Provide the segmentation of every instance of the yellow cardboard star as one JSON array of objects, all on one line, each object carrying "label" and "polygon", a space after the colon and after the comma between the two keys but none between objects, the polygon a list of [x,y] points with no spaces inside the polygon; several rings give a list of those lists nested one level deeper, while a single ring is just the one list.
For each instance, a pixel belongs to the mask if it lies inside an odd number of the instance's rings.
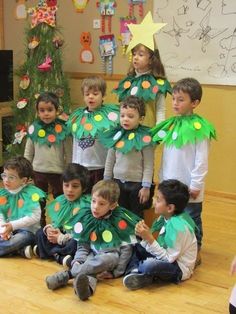
[{"label": "yellow cardboard star", "polygon": [[129,29],[132,34],[132,38],[126,51],[126,53],[127,53],[137,45],[142,44],[154,51],[154,40],[153,35],[167,24],[165,23],[153,23],[151,12],[149,11],[145,17],[144,18],[141,24],[129,24],[127,25]]}]

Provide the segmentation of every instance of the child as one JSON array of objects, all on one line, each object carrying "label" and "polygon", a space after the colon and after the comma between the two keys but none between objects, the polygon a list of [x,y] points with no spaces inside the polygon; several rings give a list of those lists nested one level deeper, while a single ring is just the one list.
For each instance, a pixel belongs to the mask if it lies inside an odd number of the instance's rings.
[{"label": "child", "polygon": [[40,220],[41,212],[39,200],[45,197],[45,193],[38,188],[28,182],[33,177],[33,171],[32,166],[28,160],[23,157],[14,157],[5,162],[3,168],[5,169],[1,175],[4,187],[0,189],[0,215],[5,222],[2,222],[0,236],[0,256],[5,256],[13,254],[19,254],[26,258],[32,258],[32,246],[35,242],[35,233],[40,226]]},{"label": "child", "polygon": [[[156,281],[164,281],[177,283],[182,280],[186,280],[192,275],[197,254],[197,242],[194,232],[195,224],[188,214],[183,211],[189,199],[189,194],[188,187],[184,184],[177,180],[166,180],[159,184],[157,194],[157,198],[154,204],[155,208],[155,213],[160,217],[154,222],[151,231],[144,221],[138,222],[135,228],[136,235],[142,238],[141,245],[137,244],[128,268],[132,272],[124,277],[123,284],[129,289],[133,290],[141,288],[151,284]],[[159,236],[155,239],[152,232],[159,231]]]},{"label": "child", "polygon": [[64,195],[59,196],[47,206],[49,218],[51,219],[52,223],[47,225],[43,228],[39,229],[36,236],[37,247],[34,248],[35,253],[42,259],[55,259],[56,261],[64,266],[69,266],[75,254],[77,243],[72,237],[72,233],[74,225],[77,221],[77,213],[87,208],[90,209],[91,199],[89,195],[84,195],[88,184],[88,170],[84,167],[78,164],[68,164],[62,175]]},{"label": "child", "polygon": [[150,131],[148,127],[139,125],[144,120],[145,112],[145,106],[143,100],[135,96],[129,96],[120,104],[120,126],[117,128],[103,133],[100,140],[105,146],[109,148],[105,166],[104,178],[109,179],[114,178],[119,185],[121,193],[120,192],[119,204],[133,212],[143,218],[143,210],[151,207],[151,200],[153,195],[154,185],[152,185],[154,157],[154,149],[150,134]]},{"label": "child", "polygon": [[[235,285],[231,293],[229,304],[229,313],[231,314],[235,314],[236,312],[236,285]],[[232,275],[235,274],[236,274],[236,256],[235,256],[233,261],[232,262],[230,272]]]},{"label": "child", "polygon": [[92,194],[91,210],[87,210],[85,213],[80,211],[81,215],[74,227],[75,237],[78,241],[77,251],[70,271],[58,272],[46,278],[46,284],[49,289],[53,290],[66,285],[70,279],[74,278],[73,284],[75,292],[81,300],[86,300],[94,293],[97,281],[96,274],[100,278],[115,278],[121,276],[124,272],[128,262],[132,254],[132,247],[131,243],[136,242],[134,234],[134,227],[139,218],[127,210],[118,206],[117,203],[119,196],[119,188],[115,181],[100,181],[93,186]]},{"label": "child", "polygon": [[[71,161],[72,150],[71,140],[68,134],[66,126],[64,121],[57,118],[59,103],[58,97],[54,93],[46,92],[39,96],[36,102],[36,111],[38,117],[28,129],[28,138],[26,144],[24,155],[33,165],[34,173],[34,182],[37,187],[41,188],[44,192],[48,193],[48,186],[51,185],[52,193],[54,198],[62,194],[63,194],[61,178],[61,175],[64,169],[65,164]],[[46,200],[41,205],[42,209],[41,220],[41,224],[42,228],[46,223],[45,210]]]},{"label": "child", "polygon": [[202,95],[202,89],[200,83],[193,78],[186,78],[177,82],[173,88],[173,110],[177,116],[170,118],[153,128],[153,140],[159,143],[164,143],[162,162],[159,175],[160,181],[168,179],[177,179],[184,183],[189,187],[190,195],[190,200],[185,210],[190,214],[197,226],[196,231],[196,235],[198,243],[198,249],[200,250],[202,243],[202,222],[201,217],[204,188],[204,182],[208,167],[208,161],[209,143],[211,139],[216,137],[214,127],[205,119],[194,113],[194,109],[199,105]]},{"label": "child", "polygon": [[144,100],[146,108],[146,116],[142,123],[147,126],[151,127],[165,119],[165,99],[167,92],[171,93],[171,88],[170,84],[166,79],[164,67],[161,61],[158,49],[152,50],[140,43],[131,50],[132,54],[132,63],[128,72],[128,76],[119,82],[119,86],[112,91],[119,96],[119,102],[124,100],[127,96],[134,95]]},{"label": "child", "polygon": [[69,129],[73,136],[73,151],[72,162],[81,164],[89,170],[90,181],[88,189],[88,192],[91,192],[92,186],[97,182],[103,178],[104,169],[107,152],[97,139],[97,133],[104,129],[108,129],[112,126],[115,126],[119,121],[119,110],[118,106],[112,105],[102,105],[106,90],[106,82],[100,77],[92,76],[83,80],[81,88],[83,94],[86,107],[76,109],[71,115],[67,123]]}]

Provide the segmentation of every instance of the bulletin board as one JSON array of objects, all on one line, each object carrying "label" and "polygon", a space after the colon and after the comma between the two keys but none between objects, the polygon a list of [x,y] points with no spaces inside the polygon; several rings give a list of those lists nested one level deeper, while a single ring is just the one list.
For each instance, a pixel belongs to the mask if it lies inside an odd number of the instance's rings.
[{"label": "bulletin board", "polygon": [[155,22],[164,22],[168,24],[156,35],[156,41],[167,73],[168,79],[174,82],[184,77],[194,77],[204,84],[231,85],[236,85],[236,0],[154,0],[153,18]]}]

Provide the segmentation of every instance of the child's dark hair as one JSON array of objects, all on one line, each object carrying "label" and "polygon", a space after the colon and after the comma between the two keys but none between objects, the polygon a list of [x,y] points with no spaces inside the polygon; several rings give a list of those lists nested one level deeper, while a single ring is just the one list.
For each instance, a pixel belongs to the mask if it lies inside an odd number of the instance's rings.
[{"label": "child's dark hair", "polygon": [[[142,47],[144,47],[148,52],[150,56],[150,70],[152,74],[155,78],[159,78],[166,79],[166,76],[164,66],[162,63],[159,51],[160,50],[156,49],[153,51],[144,45],[142,44],[137,44],[131,51],[133,56],[135,52]],[[130,75],[135,76],[136,74],[135,70],[132,63],[131,63],[130,67],[128,71],[128,75]]]},{"label": "child's dark hair", "polygon": [[41,102],[50,103],[48,102],[52,103],[52,106],[53,104],[56,110],[57,111],[59,107],[59,100],[56,94],[52,92],[45,92],[41,94],[40,94],[38,98],[37,97],[36,105],[36,109],[38,112],[38,107],[40,102]]},{"label": "child's dark hair", "polygon": [[187,186],[183,183],[177,180],[173,179],[168,179],[170,180],[165,180],[161,182],[158,186],[158,189],[162,194],[167,204],[173,204],[175,207],[174,214],[177,215],[182,213],[187,204],[189,200],[190,195],[189,194],[189,190]]},{"label": "child's dark hair", "polygon": [[102,77],[98,76],[89,76],[82,81],[81,88],[82,93],[84,94],[84,91],[85,87],[89,90],[91,89],[100,91],[102,94],[102,96],[105,96],[106,92],[106,83],[104,79]]},{"label": "child's dark hair", "polygon": [[202,89],[201,85],[196,79],[192,78],[185,78],[176,82],[176,83],[173,87],[173,93],[181,91],[184,93],[190,94],[189,95],[192,102],[193,102],[197,100],[201,101],[202,95]]},{"label": "child's dark hair", "polygon": [[27,177],[29,180],[29,178],[33,178],[33,168],[31,163],[25,157],[19,156],[15,156],[6,161],[3,166],[4,169],[11,169],[15,170],[18,174],[19,178]]},{"label": "child's dark hair", "polygon": [[102,180],[100,181],[99,181],[93,186],[91,194],[97,193],[97,194],[106,200],[111,204],[118,202],[118,201],[120,194],[120,190],[119,186],[115,181],[111,180]]},{"label": "child's dark hair", "polygon": [[76,179],[80,181],[82,187],[82,191],[85,192],[86,192],[89,182],[89,172],[87,168],[79,164],[73,163],[69,163],[66,167],[62,175],[62,181],[64,182],[68,182],[72,180],[76,180]]},{"label": "child's dark hair", "polygon": [[121,101],[120,108],[132,108],[137,110],[139,114],[140,117],[144,117],[145,115],[145,106],[144,101],[140,98],[136,96],[128,96],[122,103]]}]

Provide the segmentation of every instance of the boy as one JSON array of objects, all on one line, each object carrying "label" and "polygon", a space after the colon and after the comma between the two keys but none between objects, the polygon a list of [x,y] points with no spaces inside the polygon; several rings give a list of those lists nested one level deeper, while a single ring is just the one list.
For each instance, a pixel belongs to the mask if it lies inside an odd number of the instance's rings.
[{"label": "boy", "polygon": [[99,139],[103,144],[105,146],[109,148],[105,166],[104,179],[109,179],[114,178],[119,185],[121,193],[120,192],[119,204],[143,218],[143,210],[150,208],[154,187],[152,183],[154,162],[154,148],[150,133],[150,128],[140,125],[144,118],[145,114],[145,106],[143,100],[135,96],[128,96],[120,106],[120,126],[117,128],[103,133]]},{"label": "boy", "polygon": [[[197,254],[197,243],[194,231],[195,224],[188,214],[184,213],[184,209],[189,199],[189,194],[188,187],[184,184],[177,180],[167,180],[160,183],[158,187],[157,196],[154,206],[155,212],[159,217],[153,224],[151,231],[144,221],[140,221],[135,228],[136,235],[142,238],[141,245],[137,244],[128,268],[132,272],[124,277],[123,283],[128,289],[135,290],[151,284],[159,280],[177,283],[182,280],[186,280],[192,275]],[[159,231],[157,241],[154,237],[152,232]]]},{"label": "boy", "polygon": [[[202,89],[200,83],[193,78],[186,78],[177,82],[173,88],[173,110],[177,116],[167,119],[152,129],[153,140],[159,143],[164,143],[162,162],[159,175],[160,181],[168,179],[177,179],[184,183],[189,187],[190,195],[190,200],[185,210],[190,214],[196,225],[196,235],[198,243],[198,250],[200,251],[203,233],[201,216],[205,177],[208,170],[208,160],[209,144],[211,139],[216,137],[214,127],[205,119],[194,113],[194,109],[199,105],[202,95]],[[200,262],[200,254],[198,262]]]},{"label": "boy", "polygon": [[103,178],[104,169],[107,152],[97,139],[97,135],[98,131],[104,130],[116,125],[119,120],[119,110],[118,106],[112,105],[104,105],[103,102],[106,91],[106,82],[100,77],[92,76],[83,80],[81,88],[86,107],[77,108],[70,116],[67,125],[73,137],[73,143],[72,162],[81,164],[89,170],[90,181],[88,189],[89,194],[94,184]]},{"label": "boy", "polygon": [[[54,93],[46,92],[39,96],[36,102],[36,110],[38,118],[29,126],[28,133],[28,137],[25,148],[24,157],[28,159],[32,163],[34,171],[34,184],[48,194],[49,184],[52,189],[52,193],[54,198],[62,194],[63,194],[61,178],[62,173],[66,164],[71,161],[72,150],[71,139],[68,135],[68,132],[64,121],[57,118],[59,103],[58,97]],[[46,223],[45,210],[46,201],[41,203],[42,212],[41,217],[41,226],[44,227]]]},{"label": "boy", "polygon": [[127,210],[118,206],[117,203],[119,196],[119,186],[113,181],[110,180],[106,181],[100,181],[95,184],[92,190],[92,196],[91,209],[78,213],[79,217],[74,227],[74,236],[78,241],[77,251],[70,271],[59,272],[46,278],[46,284],[49,289],[53,290],[66,285],[70,279],[74,278],[73,284],[76,295],[82,300],[86,300],[94,293],[96,286],[97,278],[115,278],[120,276],[124,273],[129,260],[132,254],[132,248],[131,243],[136,242],[134,231],[135,224],[139,221],[138,217]]},{"label": "boy", "polygon": [[0,189],[0,214],[5,222],[1,224],[0,243],[0,256],[4,256],[12,254],[19,254],[26,258],[32,258],[32,247],[35,243],[35,232],[40,228],[40,223],[39,225],[41,213],[40,204],[40,200],[45,197],[45,193],[33,185],[29,183],[33,175],[33,168],[29,161],[23,157],[19,156],[20,157],[14,157],[5,162],[3,168],[5,169],[1,175],[3,182],[4,188]]},{"label": "boy", "polygon": [[37,233],[36,232],[37,247],[34,248],[34,252],[42,259],[53,259],[64,266],[69,266],[75,254],[77,243],[72,237],[72,233],[74,225],[77,221],[77,214],[79,210],[83,212],[86,208],[90,209],[91,199],[89,195],[84,195],[87,189],[88,183],[88,170],[84,167],[78,164],[70,163],[67,166],[62,175],[63,189],[64,194],[59,196],[47,206],[48,211],[48,215],[52,223],[47,225],[43,228],[39,229]]}]

